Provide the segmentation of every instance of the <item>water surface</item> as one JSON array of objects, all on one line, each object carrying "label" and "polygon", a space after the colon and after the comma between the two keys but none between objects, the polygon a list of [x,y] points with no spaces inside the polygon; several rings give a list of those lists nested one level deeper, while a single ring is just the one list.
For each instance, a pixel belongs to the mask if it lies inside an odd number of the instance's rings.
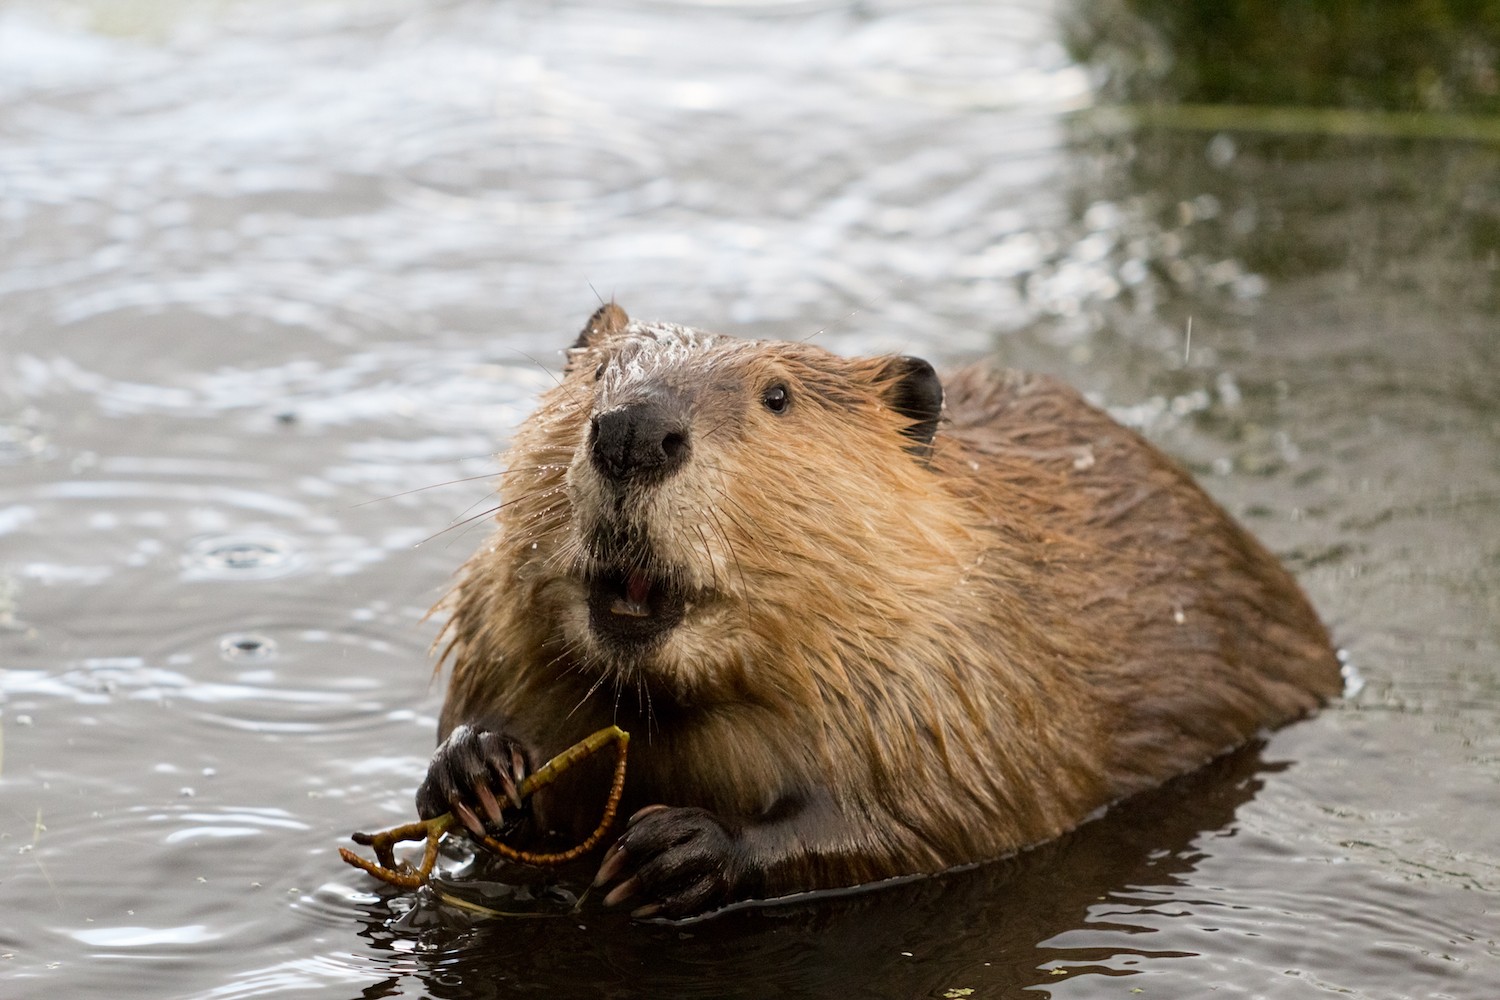
[{"label": "water surface", "polygon": [[[1425,48],[1366,78],[1340,60],[1264,91],[1239,62],[1212,78],[1188,72],[1221,51],[1158,4],[1006,3],[832,2],[264,3],[0,4],[0,900],[0,977],[6,997],[958,996],[1495,997],[1500,989],[1500,301],[1500,147],[1478,139],[1420,137],[1383,109],[1438,116],[1453,137],[1491,129],[1494,37],[1448,27],[1435,71]],[[876,893],[662,929],[604,917],[471,923],[449,908],[380,893],[334,854],[349,830],[405,821],[433,741],[442,683],[431,678],[426,611],[482,536],[491,487],[483,478],[598,298],[614,296],[632,313],[758,336],[809,337],[840,351],[910,351],[946,365],[985,356],[1063,374],[1178,457],[1295,568],[1364,681],[1330,710],[1014,861]],[[1341,107],[1346,127],[1241,127],[1211,102]],[[1238,25],[1234,52],[1290,51],[1285,30]]]}]

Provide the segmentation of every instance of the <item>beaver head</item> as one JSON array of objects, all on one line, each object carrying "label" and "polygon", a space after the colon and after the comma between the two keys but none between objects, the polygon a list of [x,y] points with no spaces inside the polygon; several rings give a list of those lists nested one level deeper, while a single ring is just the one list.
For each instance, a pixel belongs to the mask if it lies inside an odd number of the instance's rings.
[{"label": "beaver head", "polygon": [[[829,648],[868,640],[920,608],[921,575],[961,561],[949,551],[956,533],[932,522],[950,500],[928,463],[942,405],[942,387],[930,364],[908,356],[848,360],[807,344],[747,341],[673,325],[632,322],[612,304],[598,311],[568,353],[564,379],[519,431],[510,454],[496,550],[513,577],[502,582],[519,627],[564,669],[629,676],[686,701],[742,696],[752,685],[740,681],[760,663],[802,653],[797,644]],[[929,589],[951,596],[955,574],[948,572]],[[909,559],[938,548],[942,558]]]}]

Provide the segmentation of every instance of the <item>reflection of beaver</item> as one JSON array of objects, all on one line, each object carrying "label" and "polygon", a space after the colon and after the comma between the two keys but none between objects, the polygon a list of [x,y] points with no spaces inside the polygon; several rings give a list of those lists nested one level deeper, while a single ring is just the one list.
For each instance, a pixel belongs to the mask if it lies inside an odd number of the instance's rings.
[{"label": "reflection of beaver", "polygon": [[[844,359],[807,345],[738,340],[675,326],[632,323],[612,304],[597,311],[569,354],[565,380],[518,431],[509,455],[497,535],[468,563],[447,629],[454,668],[437,750],[417,802],[424,817],[454,808],[470,827],[499,820],[496,798],[526,769],[612,721],[635,733],[625,803],[641,810],[601,864],[599,883],[615,883],[605,902],[635,901],[638,913],[691,914],[732,900],[852,884],[993,858],[1063,833],[1109,803],[1198,765],[1262,729],[1303,715],[1340,689],[1339,668],[1323,626],[1288,573],[1165,456],[1051,379],[969,368],[942,385],[927,363],[911,358]],[[532,826],[578,836],[594,825],[603,791],[574,783],[535,796]],[[605,784],[606,764],[579,780]]]}]

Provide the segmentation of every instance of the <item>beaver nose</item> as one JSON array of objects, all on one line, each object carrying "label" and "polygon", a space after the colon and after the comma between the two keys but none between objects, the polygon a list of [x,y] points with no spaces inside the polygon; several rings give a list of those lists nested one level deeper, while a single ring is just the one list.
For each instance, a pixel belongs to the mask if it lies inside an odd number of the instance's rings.
[{"label": "beaver nose", "polygon": [[684,464],[690,451],[688,430],[684,418],[659,402],[635,402],[593,417],[591,456],[595,468],[607,478],[618,483],[655,481],[667,478]]}]

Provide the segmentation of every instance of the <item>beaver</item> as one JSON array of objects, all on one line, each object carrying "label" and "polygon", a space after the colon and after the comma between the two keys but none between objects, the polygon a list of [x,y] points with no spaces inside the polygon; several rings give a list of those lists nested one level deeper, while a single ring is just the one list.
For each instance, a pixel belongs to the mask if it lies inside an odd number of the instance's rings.
[{"label": "beaver", "polygon": [[[594,884],[638,917],[695,915],[731,903],[930,872],[1004,856],[1062,834],[1119,800],[1203,764],[1266,729],[1306,715],[1341,690],[1340,666],[1325,628],[1289,572],[1165,455],[1055,379],[978,365],[941,380],[929,363],[913,357],[846,358],[804,343],[745,340],[671,324],[634,322],[612,303],[596,311],[568,352],[563,377],[517,431],[505,462],[496,532],[460,572],[440,641],[452,670],[434,756],[416,799],[424,818],[452,810],[476,833],[501,823],[499,803],[528,771],[598,728],[616,723],[634,735],[624,801],[629,825],[603,856]],[[585,836],[598,818],[611,767],[601,759],[533,797],[520,837]]]}]

